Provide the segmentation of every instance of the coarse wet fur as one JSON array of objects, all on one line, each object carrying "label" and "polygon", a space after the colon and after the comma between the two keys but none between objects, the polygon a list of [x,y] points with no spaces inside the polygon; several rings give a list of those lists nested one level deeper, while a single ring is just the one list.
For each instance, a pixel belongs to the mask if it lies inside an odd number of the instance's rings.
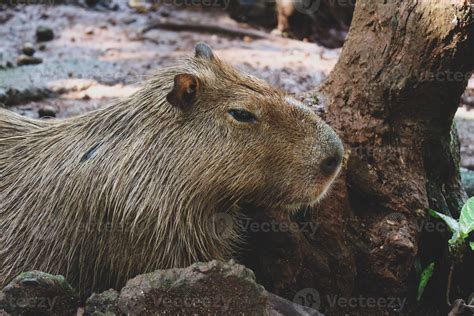
[{"label": "coarse wet fur", "polygon": [[36,270],[63,275],[83,294],[123,285],[132,276],[162,268],[183,267],[194,262],[230,258],[240,236],[234,226],[227,226],[224,235],[214,219],[237,219],[241,205],[250,204],[290,211],[299,207],[316,203],[326,191],[338,173],[343,150],[341,142],[334,132],[306,106],[262,81],[239,71],[219,60],[206,44],[197,44],[195,56],[174,67],[161,70],[133,95],[113,105],[72,118],[61,120],[36,120],[23,117],[6,110],[0,110],[0,274],[7,282],[23,271]]}]

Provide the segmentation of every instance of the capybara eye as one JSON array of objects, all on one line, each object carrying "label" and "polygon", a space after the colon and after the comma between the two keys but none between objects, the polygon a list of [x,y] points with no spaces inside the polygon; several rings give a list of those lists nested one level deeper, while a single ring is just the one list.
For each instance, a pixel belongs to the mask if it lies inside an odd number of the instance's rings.
[{"label": "capybara eye", "polygon": [[256,120],[255,116],[251,113],[245,110],[239,109],[231,109],[230,111],[229,109],[229,114],[236,120],[240,122],[247,123],[252,123],[256,122]]}]

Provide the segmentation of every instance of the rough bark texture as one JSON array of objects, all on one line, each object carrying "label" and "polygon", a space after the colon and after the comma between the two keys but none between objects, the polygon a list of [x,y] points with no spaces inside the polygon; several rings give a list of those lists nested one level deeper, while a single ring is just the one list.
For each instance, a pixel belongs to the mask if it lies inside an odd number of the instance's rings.
[{"label": "rough bark texture", "polygon": [[[447,268],[445,242],[439,232],[430,232],[421,225],[427,221],[426,212],[427,207],[458,217],[460,208],[467,197],[460,184],[459,169],[459,145],[453,118],[474,65],[474,7],[471,1],[424,0],[420,1],[388,1],[362,0],[357,2],[350,31],[339,61],[328,79],[315,94],[327,107],[324,119],[337,130],[345,142],[349,155],[346,169],[331,193],[318,208],[293,221],[317,223],[318,229],[314,235],[301,231],[282,234],[257,234],[251,237],[259,256],[246,256],[249,266],[255,270],[259,281],[271,291],[289,298],[304,287],[316,289],[324,294],[344,296],[387,297],[392,296],[413,298],[417,280],[413,272],[415,257],[421,256],[422,266],[435,259],[438,267],[433,282],[437,282],[437,292],[432,294],[438,309],[443,308],[445,283]],[[468,295],[474,290],[473,273],[466,270],[472,262],[471,256],[465,263],[466,271],[458,271],[456,296]],[[265,248],[269,244],[277,245],[278,253]],[[326,310],[330,307],[322,300],[321,304]],[[368,316],[370,311],[366,310],[361,313]]]}]

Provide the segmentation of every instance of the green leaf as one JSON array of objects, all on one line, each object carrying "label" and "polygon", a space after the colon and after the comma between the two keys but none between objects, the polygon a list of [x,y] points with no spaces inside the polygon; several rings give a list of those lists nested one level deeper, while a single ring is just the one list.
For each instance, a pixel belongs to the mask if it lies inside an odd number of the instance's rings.
[{"label": "green leaf", "polygon": [[428,282],[432,276],[433,275],[435,263],[433,262],[432,262],[424,269],[421,275],[421,276],[417,291],[417,301],[420,301],[421,297],[422,296]]},{"label": "green leaf", "polygon": [[429,212],[432,217],[441,219],[447,224],[449,228],[453,233],[454,234],[458,233],[459,235],[460,230],[460,226],[457,220],[451,217],[435,211],[430,209],[429,208]]},{"label": "green leaf", "polygon": [[461,238],[465,239],[469,234],[470,232],[474,231],[474,197],[468,200],[462,209],[459,221],[460,230]]},{"label": "green leaf", "polygon": [[474,252],[474,242],[470,241],[472,242],[469,242],[470,247]]},{"label": "green leaf", "polygon": [[455,248],[457,245],[462,243],[464,239],[461,235],[461,231],[459,222],[451,217],[435,211],[430,209],[429,210],[430,215],[436,218],[442,219],[447,225],[449,229],[453,232],[453,234],[451,238],[448,242],[451,247],[451,248]]}]

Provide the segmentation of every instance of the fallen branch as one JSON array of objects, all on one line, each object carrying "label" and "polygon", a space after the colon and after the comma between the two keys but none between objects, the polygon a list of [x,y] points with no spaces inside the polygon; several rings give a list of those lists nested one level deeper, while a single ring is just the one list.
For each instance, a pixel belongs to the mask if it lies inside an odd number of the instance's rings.
[{"label": "fallen branch", "polygon": [[469,305],[461,299],[457,299],[453,304],[452,310],[449,312],[448,316],[459,316],[463,315],[468,312],[470,313],[474,313],[474,305]]},{"label": "fallen branch", "polygon": [[225,36],[234,37],[243,37],[247,36],[256,39],[264,39],[277,41],[288,40],[292,39],[283,38],[272,35],[262,31],[250,29],[238,28],[228,26],[224,26],[215,24],[205,24],[188,22],[184,23],[179,23],[167,21],[157,21],[159,22],[154,22],[149,25],[142,30],[143,34],[151,30],[156,29],[161,29],[175,31],[187,31],[203,33],[220,34]]}]

